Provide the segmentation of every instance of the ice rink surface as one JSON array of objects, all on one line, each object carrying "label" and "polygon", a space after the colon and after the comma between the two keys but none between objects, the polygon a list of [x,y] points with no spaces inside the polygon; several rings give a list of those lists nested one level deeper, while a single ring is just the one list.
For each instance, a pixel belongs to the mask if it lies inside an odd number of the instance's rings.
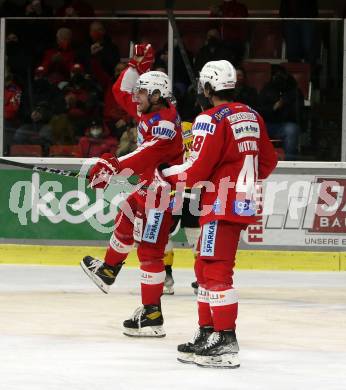
[{"label": "ice rink surface", "polygon": [[176,295],[163,297],[163,308],[167,337],[162,339],[133,339],[122,335],[121,324],[139,304],[138,270],[124,269],[118,277],[117,284],[108,296],[99,291],[78,267],[9,266],[1,265],[0,270],[0,390],[225,390],[346,390],[346,273],[236,271],[235,283],[240,297],[239,315],[237,335],[241,350],[241,367],[236,370],[203,369],[192,365],[184,365],[176,361],[176,344],[189,341],[196,328],[195,298],[189,285],[193,279],[192,271],[176,270],[174,274],[176,281]]}]

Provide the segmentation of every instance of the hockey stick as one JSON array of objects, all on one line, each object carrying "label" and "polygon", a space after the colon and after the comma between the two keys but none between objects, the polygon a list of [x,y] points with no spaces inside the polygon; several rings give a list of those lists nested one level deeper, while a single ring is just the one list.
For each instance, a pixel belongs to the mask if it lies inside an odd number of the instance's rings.
[{"label": "hockey stick", "polygon": [[173,33],[177,41],[180,52],[185,66],[191,83],[195,91],[196,91],[197,101],[203,111],[205,110],[204,105],[205,101],[202,97],[198,95],[198,89],[197,80],[190,61],[184,46],[179,30],[177,26],[173,11],[174,7],[174,0],[166,0],[166,11],[168,19],[173,31]]},{"label": "hockey stick", "polygon": [[[70,171],[59,169],[46,167],[32,164],[28,163],[23,163],[15,161],[8,160],[4,158],[0,158],[0,164],[3,165],[7,165],[21,168],[28,169],[38,172],[52,173],[64,176],[73,177],[77,177],[79,176],[79,172]],[[88,176],[86,176],[87,180]]]},{"label": "hockey stick", "polygon": [[174,35],[177,40],[178,46],[185,66],[191,83],[197,92],[197,84],[195,75],[189,59],[186,51],[179,31],[176,22],[173,11],[174,5],[174,0],[166,0],[166,10],[168,19],[171,26],[173,30]]},{"label": "hockey stick", "polygon": [[[31,170],[36,172],[56,174],[62,176],[79,178],[83,176],[80,176],[80,172],[66,170],[46,167],[32,164],[28,163],[23,163],[9,160],[4,158],[0,158],[0,165],[5,165],[17,167]],[[116,185],[128,183],[132,184],[129,180],[135,175],[121,180],[116,180],[113,176],[108,184],[114,184]],[[143,185],[139,187],[145,190],[151,187],[147,185]],[[83,177],[84,179],[89,179],[89,175]]]}]

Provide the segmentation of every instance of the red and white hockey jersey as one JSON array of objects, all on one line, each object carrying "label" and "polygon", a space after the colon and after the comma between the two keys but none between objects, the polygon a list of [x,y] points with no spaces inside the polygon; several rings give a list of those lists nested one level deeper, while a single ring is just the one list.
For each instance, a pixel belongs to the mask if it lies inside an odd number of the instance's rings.
[{"label": "red and white hockey jersey", "polygon": [[181,120],[174,106],[172,105],[159,111],[146,114],[142,114],[137,111],[137,104],[133,99],[132,93],[139,75],[133,67],[129,67],[122,72],[113,87],[113,94],[118,104],[138,122],[137,149],[133,152],[119,158],[120,164],[120,170],[127,168],[133,169],[134,173],[140,176],[141,181],[146,180],[149,184],[152,180],[156,169],[162,164],[171,166],[182,163],[184,150],[183,146],[181,126]]},{"label": "red and white hockey jersey", "polygon": [[[193,149],[189,158],[184,164],[165,169],[162,173],[170,183],[175,185],[179,181],[186,181],[186,187],[203,185],[201,204],[204,211],[200,218],[200,224],[204,224],[214,220],[225,220],[236,223],[249,224],[256,222],[256,180],[264,179],[272,172],[277,163],[276,153],[268,137],[266,127],[262,118],[256,111],[241,103],[228,103],[217,106],[202,113],[195,120],[192,127],[194,138]],[[210,182],[197,184],[202,181]]]}]

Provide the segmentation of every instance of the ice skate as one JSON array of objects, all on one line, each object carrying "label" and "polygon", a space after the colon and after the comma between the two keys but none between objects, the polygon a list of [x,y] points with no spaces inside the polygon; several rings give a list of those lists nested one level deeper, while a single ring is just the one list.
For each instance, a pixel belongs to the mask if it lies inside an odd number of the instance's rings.
[{"label": "ice skate", "polygon": [[229,331],[225,331],[215,332],[210,335],[207,341],[202,348],[198,349],[195,354],[195,362],[199,367],[222,368],[232,368],[230,369],[238,368],[240,365],[238,353],[239,348],[234,330]]},{"label": "ice skate", "polygon": [[116,278],[122,267],[123,263],[117,265],[113,267],[108,265],[102,261],[98,259],[94,258],[90,256],[86,256],[80,263],[81,266],[84,271],[89,277],[103,292],[107,294],[111,285],[113,284]]},{"label": "ice skate", "polygon": [[164,322],[160,306],[158,305],[144,305],[136,309],[133,315],[130,319],[124,321],[123,325],[124,329],[123,334],[132,337],[156,337],[158,338],[166,336],[163,326],[163,322]]},{"label": "ice skate", "polygon": [[164,282],[163,294],[166,295],[173,295],[174,293],[174,280],[172,274],[172,267],[170,266],[165,266],[166,274],[166,276]]},{"label": "ice skate", "polygon": [[213,333],[213,327],[200,327],[195,334],[191,342],[186,342],[188,343],[178,345],[177,349],[178,351],[178,355],[177,360],[183,363],[195,363],[195,353],[198,349],[203,347],[203,346],[207,341],[208,337]]}]

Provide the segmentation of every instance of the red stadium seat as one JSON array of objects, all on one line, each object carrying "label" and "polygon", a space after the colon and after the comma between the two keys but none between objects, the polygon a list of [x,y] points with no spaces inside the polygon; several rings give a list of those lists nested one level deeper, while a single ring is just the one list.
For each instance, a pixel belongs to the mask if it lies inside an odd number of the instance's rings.
[{"label": "red stadium seat", "polygon": [[280,65],[286,69],[295,79],[305,99],[306,100],[310,101],[311,97],[311,84],[310,80],[311,74],[311,69],[310,64],[304,63],[281,63]]},{"label": "red stadium seat", "polygon": [[250,51],[249,56],[250,58],[269,59],[280,59],[282,55],[282,48],[283,40],[281,31],[281,27],[279,22],[264,22],[262,21],[254,24],[252,32],[250,42]]},{"label": "red stadium seat", "polygon": [[42,155],[42,146],[40,145],[12,145],[10,148],[10,156],[27,157],[41,157]]},{"label": "red stadium seat", "polygon": [[259,93],[263,87],[266,83],[270,81],[271,73],[271,66],[269,63],[259,62],[247,62],[243,63],[243,67],[246,73],[248,85],[255,88]]},{"label": "red stadium seat", "polygon": [[49,149],[49,156],[52,157],[77,157],[78,155],[79,149],[78,145],[52,145]]}]

